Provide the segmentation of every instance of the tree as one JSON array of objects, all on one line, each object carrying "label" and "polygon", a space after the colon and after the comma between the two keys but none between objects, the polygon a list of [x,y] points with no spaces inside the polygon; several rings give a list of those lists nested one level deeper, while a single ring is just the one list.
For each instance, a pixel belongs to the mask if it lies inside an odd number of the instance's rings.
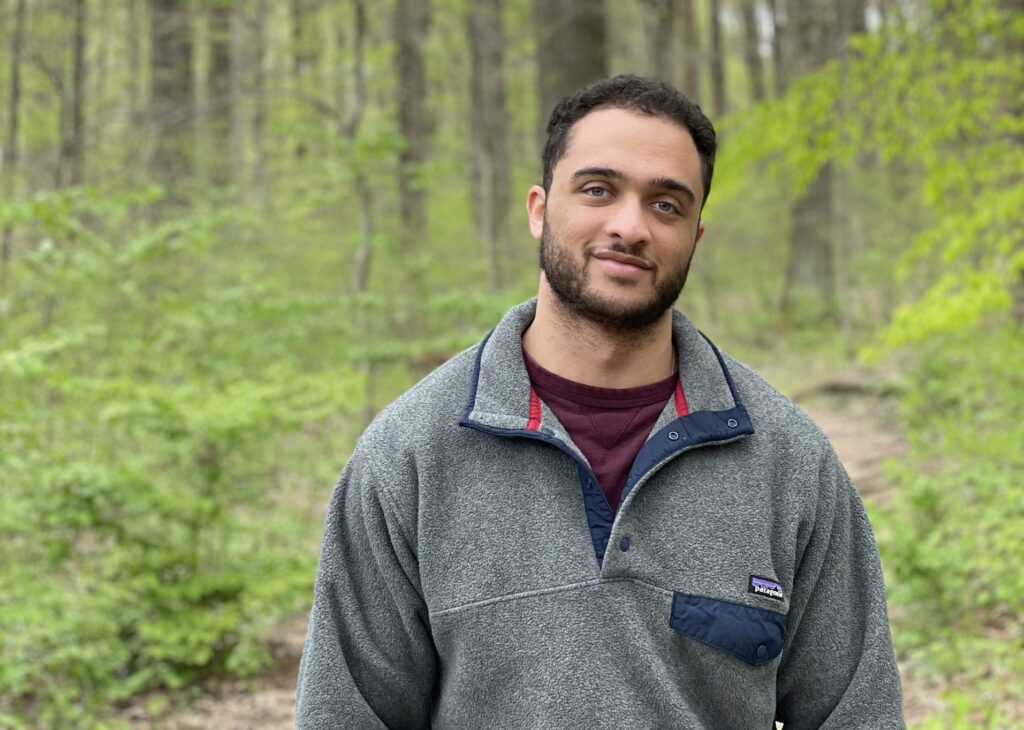
[{"label": "tree", "polygon": [[603,2],[580,3],[573,0],[534,0],[534,16],[537,35],[537,56],[540,109],[540,138],[544,139],[543,129],[549,113],[559,101],[583,85],[608,76],[608,53],[606,27],[606,12]]},{"label": "tree", "polygon": [[249,61],[253,70],[252,79],[252,97],[253,101],[252,128],[254,159],[252,174],[252,185],[253,197],[260,208],[265,207],[268,198],[266,172],[266,120],[267,116],[266,89],[266,56],[268,0],[256,0],[253,18],[252,46]]},{"label": "tree", "polygon": [[751,99],[755,102],[765,99],[765,86],[763,65],[760,52],[760,44],[761,40],[756,17],[756,3],[752,0],[742,0],[740,8],[744,34],[744,57],[750,87]]},{"label": "tree", "polygon": [[[4,199],[9,201],[14,197],[18,155],[18,145],[19,117],[21,98],[21,66],[26,20],[26,0],[18,0],[15,10],[14,32],[11,45],[10,64],[10,93],[8,105],[8,118],[7,131],[2,160],[3,170],[2,182]],[[4,225],[0,247],[0,272],[5,280],[12,253],[12,227],[9,222]]]},{"label": "tree", "polygon": [[[793,228],[781,301],[782,314],[789,321],[839,320],[836,294],[832,188],[833,162],[823,164],[804,192],[793,203],[791,209]],[[787,6],[787,28],[782,40],[784,66],[782,72],[783,83],[822,66],[829,58],[840,39],[837,8],[831,0],[790,0]]]},{"label": "tree", "polygon": [[725,68],[725,54],[722,37],[722,16],[720,0],[709,0],[709,17],[711,44],[710,55],[710,65],[712,96],[712,104],[715,115],[724,116],[728,110],[728,103]]},{"label": "tree", "polygon": [[393,22],[393,33],[396,44],[395,63],[399,83],[398,106],[399,129],[405,143],[399,157],[400,243],[403,250],[410,251],[426,227],[426,192],[417,182],[427,158],[429,139],[432,126],[427,109],[427,90],[424,48],[430,25],[430,0],[397,0]]},{"label": "tree", "polygon": [[674,0],[642,0],[642,7],[644,14],[644,27],[648,54],[647,75],[675,85],[677,64],[674,25]]},{"label": "tree", "polygon": [[150,67],[151,73],[150,96],[150,121],[155,141],[151,161],[154,176],[173,191],[193,169],[190,127],[193,117],[194,94],[190,21],[187,0],[150,0]]},{"label": "tree", "polygon": [[71,185],[79,185],[84,181],[85,151],[84,135],[85,131],[85,107],[86,71],[85,58],[86,36],[86,0],[73,0],[73,14],[74,20],[72,44],[73,52],[72,90],[71,109],[68,129],[64,137],[64,157],[69,167],[69,176],[68,180]]},{"label": "tree", "polygon": [[785,7],[785,0],[768,0],[768,7],[772,22],[771,51],[774,92],[776,97],[781,96],[785,91],[787,79],[786,80],[782,52],[782,42],[781,38],[784,31],[785,21],[784,17]]},{"label": "tree", "polygon": [[702,96],[700,82],[702,66],[702,54],[694,4],[696,0],[676,0],[680,19],[679,24],[682,30],[682,50],[681,57],[683,61],[683,91],[687,96],[695,101],[699,102]]},{"label": "tree", "polygon": [[507,148],[507,127],[506,94],[503,74],[504,56],[504,35],[501,0],[470,0],[467,15],[467,31],[471,54],[471,94],[473,179],[478,182],[479,193],[475,197],[478,226],[490,260],[492,290],[498,291],[505,285],[504,266],[507,244],[507,218],[509,203],[509,164]]},{"label": "tree", "polygon": [[209,33],[210,55],[207,78],[207,90],[208,98],[206,112],[203,116],[203,126],[211,143],[203,156],[209,159],[210,180],[216,185],[224,185],[231,181],[233,170],[231,153],[235,142],[232,123],[238,99],[238,91],[235,76],[237,72],[237,62],[232,57],[233,15],[235,11],[232,0],[216,0],[209,5]]}]

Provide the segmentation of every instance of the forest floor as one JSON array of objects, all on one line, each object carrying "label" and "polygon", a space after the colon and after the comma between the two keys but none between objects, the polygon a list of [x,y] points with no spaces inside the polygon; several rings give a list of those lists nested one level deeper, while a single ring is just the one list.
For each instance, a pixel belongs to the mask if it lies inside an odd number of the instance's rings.
[{"label": "forest floor", "polygon": [[[144,730],[284,730],[294,728],[293,702],[298,664],[303,644],[306,616],[295,616],[280,626],[273,643],[274,668],[256,679],[210,681],[188,694],[151,696],[126,709],[125,717],[134,727]],[[906,446],[896,413],[895,399],[879,396],[874,388],[864,386],[865,380],[855,377],[829,380],[795,394],[795,398],[828,435],[866,502],[885,501],[891,492],[883,468],[885,460],[905,454]],[[940,688],[927,686],[904,675],[905,706],[908,722],[919,721],[941,707]]]}]

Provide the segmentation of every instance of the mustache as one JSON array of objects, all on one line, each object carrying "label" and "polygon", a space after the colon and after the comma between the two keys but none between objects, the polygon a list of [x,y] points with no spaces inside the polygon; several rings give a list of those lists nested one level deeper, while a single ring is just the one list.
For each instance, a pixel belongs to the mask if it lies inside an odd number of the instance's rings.
[{"label": "mustache", "polygon": [[653,268],[653,262],[650,261],[643,252],[644,246],[630,246],[620,241],[616,241],[610,244],[596,248],[590,252],[590,256],[600,251],[609,251],[629,256],[638,259],[648,266]]}]

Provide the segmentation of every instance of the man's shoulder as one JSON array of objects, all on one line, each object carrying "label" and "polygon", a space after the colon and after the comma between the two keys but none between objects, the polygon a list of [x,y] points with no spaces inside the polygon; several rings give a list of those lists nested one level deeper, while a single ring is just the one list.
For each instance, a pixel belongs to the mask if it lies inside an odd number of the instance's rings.
[{"label": "man's shoulder", "polygon": [[774,439],[821,448],[831,448],[828,437],[803,409],[773,386],[751,367],[723,352],[723,357],[736,385],[740,398],[754,425],[755,431]]},{"label": "man's shoulder", "polygon": [[431,372],[379,412],[363,434],[362,441],[372,443],[384,443],[390,448],[419,441],[425,438],[434,438],[450,429],[454,432],[457,428],[460,415],[466,406],[474,371],[479,342],[451,358]]}]

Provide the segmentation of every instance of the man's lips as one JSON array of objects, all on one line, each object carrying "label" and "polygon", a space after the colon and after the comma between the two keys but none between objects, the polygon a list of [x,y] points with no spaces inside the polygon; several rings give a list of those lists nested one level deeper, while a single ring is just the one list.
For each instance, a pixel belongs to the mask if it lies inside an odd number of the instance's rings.
[{"label": "man's lips", "polygon": [[632,267],[639,269],[648,270],[652,268],[652,264],[644,259],[619,252],[611,250],[602,250],[592,254],[595,258],[610,263],[609,268],[619,270],[622,264],[622,270],[628,271],[627,267]]}]

